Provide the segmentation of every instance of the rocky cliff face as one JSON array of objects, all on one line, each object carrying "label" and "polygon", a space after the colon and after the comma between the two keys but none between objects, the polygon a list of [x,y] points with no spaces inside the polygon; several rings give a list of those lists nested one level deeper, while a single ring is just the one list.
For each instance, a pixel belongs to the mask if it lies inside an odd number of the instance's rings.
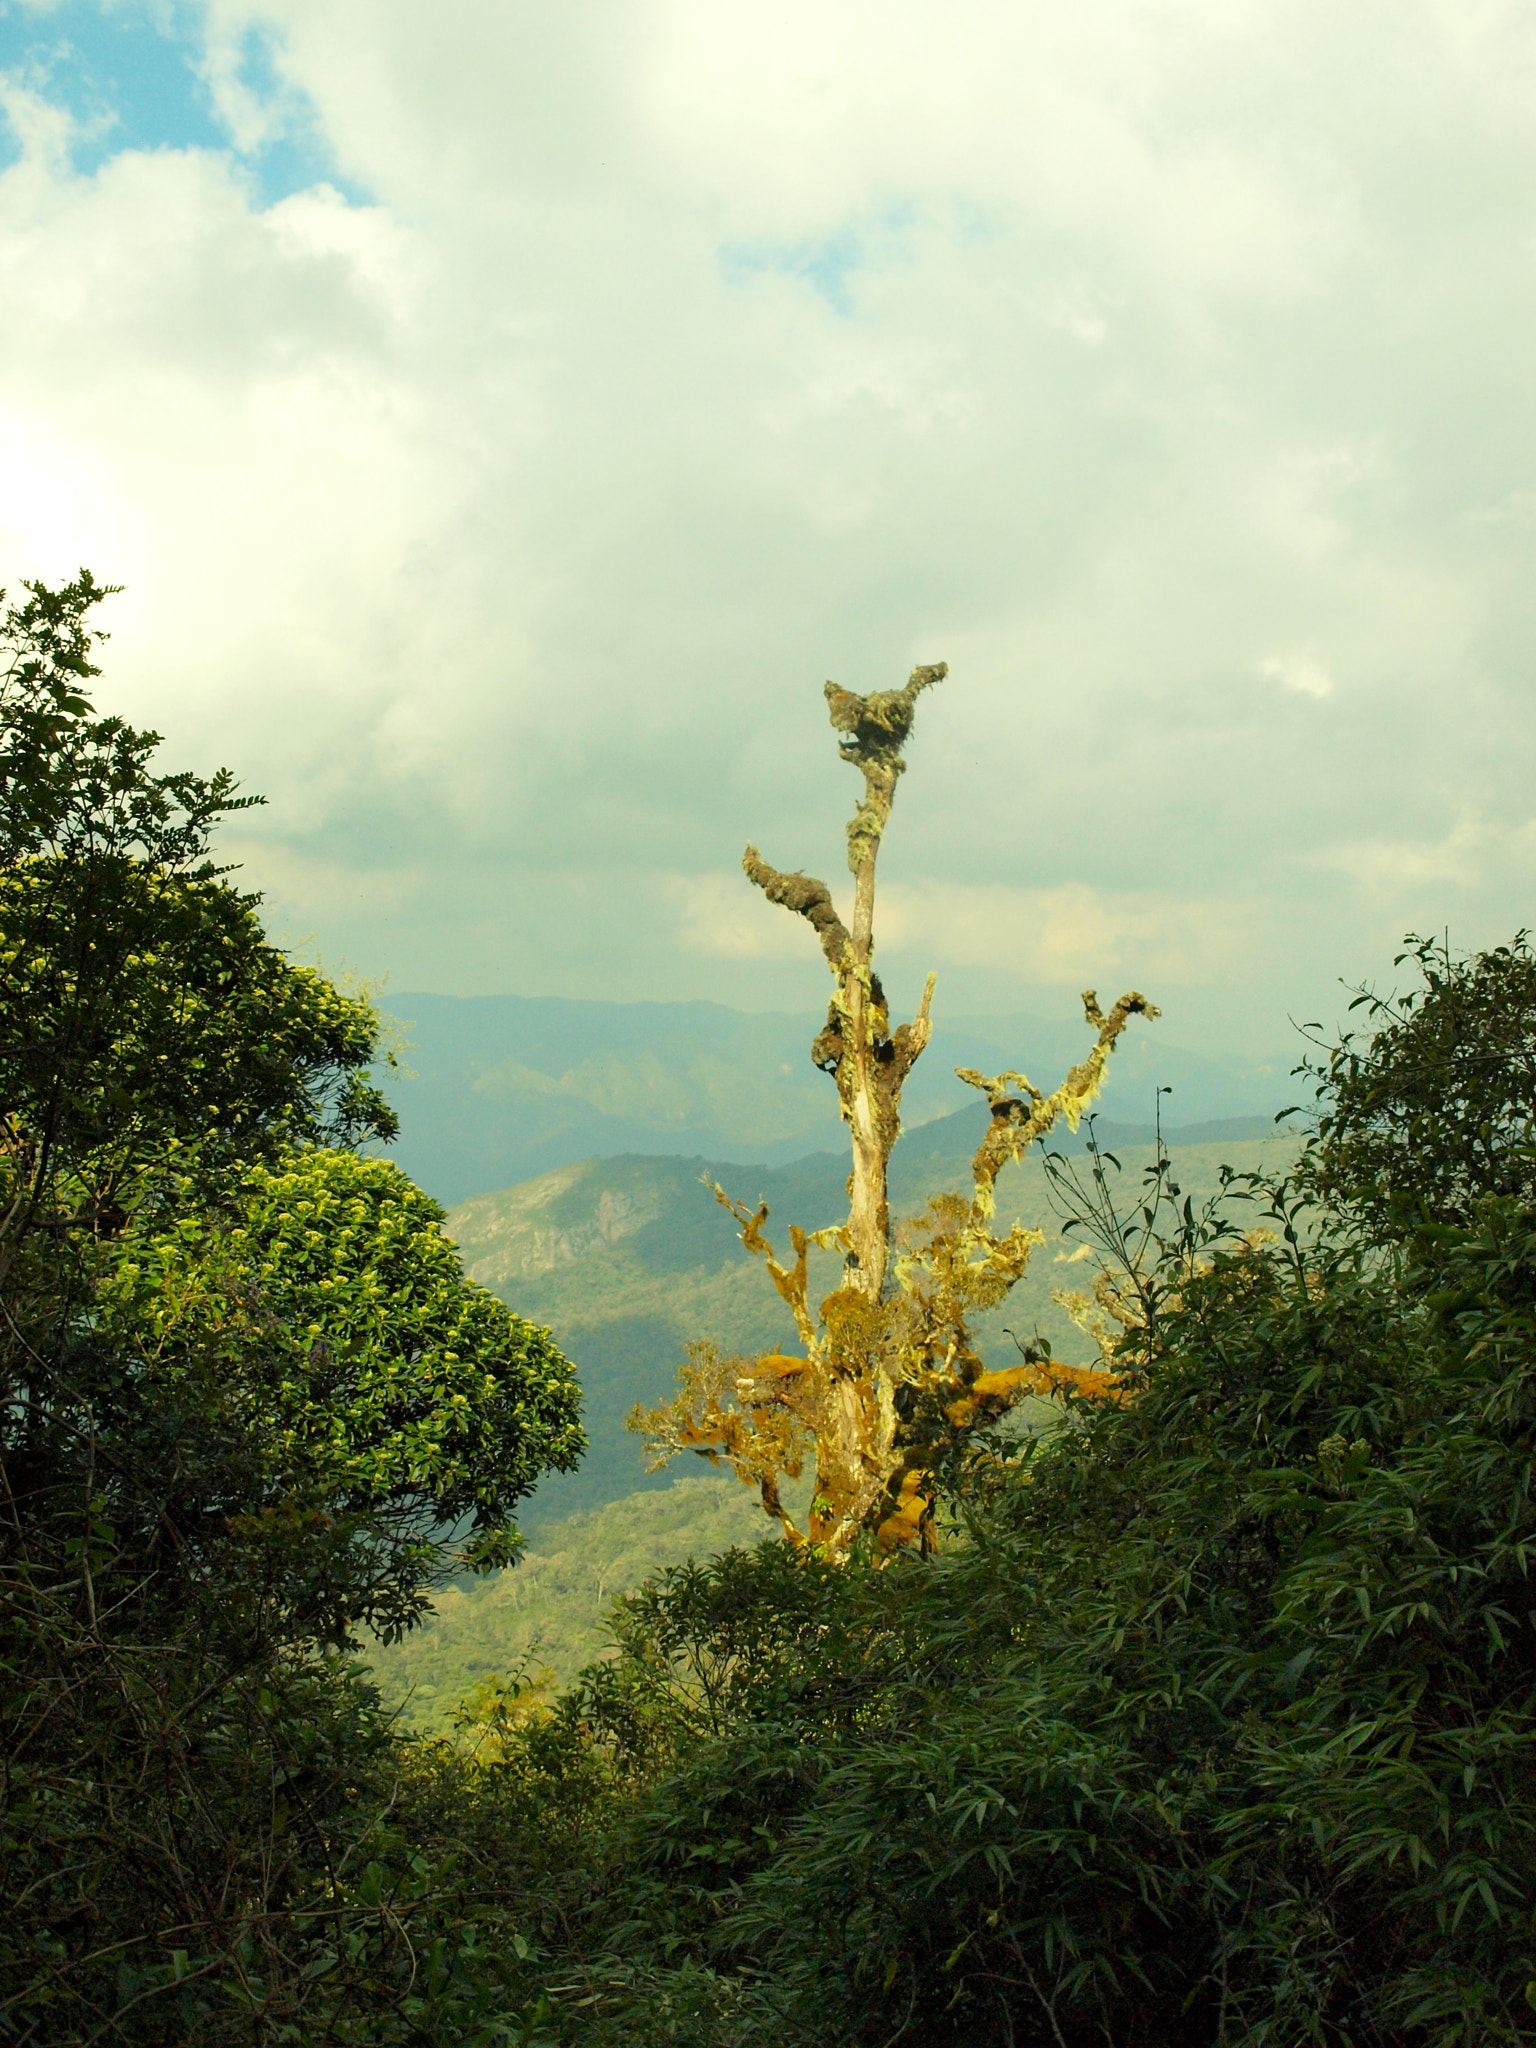
[{"label": "rocky cliff face", "polygon": [[512,1188],[463,1202],[450,1213],[447,1228],[464,1253],[467,1269],[482,1284],[495,1289],[573,1266],[601,1249],[611,1249],[664,1215],[673,1175],[664,1172],[670,1161],[631,1162],[594,1159],[563,1167]]}]

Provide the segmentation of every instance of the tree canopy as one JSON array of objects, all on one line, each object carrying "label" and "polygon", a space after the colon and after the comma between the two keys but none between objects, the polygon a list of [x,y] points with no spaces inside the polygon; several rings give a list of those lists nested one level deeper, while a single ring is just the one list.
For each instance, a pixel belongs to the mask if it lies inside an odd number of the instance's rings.
[{"label": "tree canopy", "polygon": [[[368,1690],[340,1658],[361,1626],[399,1632],[448,1571],[510,1562],[520,1547],[513,1511],[547,1468],[572,1465],[583,1447],[575,1373],[549,1337],[466,1279],[437,1207],[384,1159],[358,1156],[397,1128],[377,1081],[381,1022],[369,1001],[282,954],[211,849],[218,819],[245,804],[230,776],[159,772],[158,736],[92,713],[93,609],[109,592],[86,574],[55,590],[38,582],[0,619],[0,1661],[0,1885],[12,1909],[0,1937],[0,2026],[28,2041],[267,2038],[303,2005],[316,1961],[313,1914],[343,1913],[394,2018],[420,2002],[402,1925],[375,1877],[355,1897],[340,1872],[388,1843],[369,1785],[391,1740]],[[438,1896],[420,1866],[406,1881],[418,1908]]]},{"label": "tree canopy", "polygon": [[1308,1155],[1308,1183],[1320,1197],[1369,1214],[1375,1228],[1402,1234],[1421,1221],[1466,1222],[1485,1196],[1536,1196],[1536,958],[1523,931],[1509,943],[1461,959],[1442,940],[1411,937],[1395,965],[1413,961],[1417,984],[1383,996],[1370,987],[1357,990],[1351,1007],[1370,1029],[1348,1034],[1301,1070],[1315,1081],[1319,1104],[1317,1142]]},{"label": "tree canopy", "polygon": [[514,1561],[520,1546],[513,1509],[546,1469],[571,1469],[583,1447],[570,1368],[550,1339],[463,1275],[458,1253],[441,1231],[443,1212],[390,1163],[316,1148],[248,1167],[218,1215],[191,1208],[172,1221],[162,1213],[125,1232],[98,1294],[101,1328],[132,1359],[136,1384],[157,1399],[235,1401],[261,1456],[260,1491],[244,1507],[244,1526],[299,1503],[321,1517],[310,1525],[306,1598],[316,1598],[316,1554],[324,1544],[336,1552],[336,1633],[357,1621],[387,1632],[407,1623],[444,1567],[482,1569]]}]

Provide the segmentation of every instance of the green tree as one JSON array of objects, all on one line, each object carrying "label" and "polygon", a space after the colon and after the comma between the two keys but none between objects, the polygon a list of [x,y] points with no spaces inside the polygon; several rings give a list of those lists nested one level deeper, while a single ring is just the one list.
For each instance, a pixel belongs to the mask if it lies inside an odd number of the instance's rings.
[{"label": "green tree", "polygon": [[1523,931],[1508,944],[1463,958],[1452,955],[1444,941],[1410,936],[1394,965],[1413,962],[1418,985],[1383,996],[1371,988],[1357,989],[1351,1007],[1370,1029],[1345,1035],[1302,1070],[1315,1080],[1319,1105],[1317,1139],[1307,1155],[1308,1184],[1319,1198],[1368,1217],[1374,1230],[1402,1235],[1423,1220],[1465,1223],[1482,1196],[1536,1197],[1536,958]]},{"label": "green tree", "polygon": [[8,1272],[25,1241],[110,1234],[174,1149],[182,1171],[211,1172],[290,1142],[351,1144],[394,1136],[396,1120],[367,1071],[378,1055],[378,1023],[367,1001],[344,995],[313,970],[294,965],[264,939],[254,898],[235,891],[210,857],[211,834],[219,818],[258,800],[237,795],[232,776],[155,772],[159,736],[92,713],[84,684],[96,674],[90,613],[108,593],[86,573],[56,591],[38,583],[0,622],[0,1118],[0,1276]]},{"label": "green tree", "polygon": [[550,1339],[464,1275],[457,1250],[442,1232],[443,1211],[387,1161],[315,1148],[248,1167],[221,1212],[154,1217],[124,1233],[97,1295],[101,1332],[128,1361],[139,1396],[158,1405],[234,1401],[260,1456],[237,1527],[255,1545],[301,1539],[303,1623],[342,1638],[354,1624],[394,1634],[421,1610],[425,1588],[449,1570],[511,1564],[521,1547],[512,1512],[546,1469],[572,1469],[583,1447],[572,1368]]},{"label": "green tree", "polygon": [[438,1930],[440,1961],[425,1969],[404,1929],[430,1925],[442,1887],[388,1826],[393,1744],[365,1686],[327,1650],[363,1621],[398,1630],[413,1618],[423,1584],[458,1560],[485,1567],[515,1553],[514,1505],[549,1463],[570,1463],[581,1447],[574,1373],[549,1340],[464,1279],[436,1208],[390,1165],[353,1154],[396,1128],[375,1081],[379,1022],[369,1003],[284,958],[210,851],[217,819],[242,804],[230,777],[159,773],[156,736],[91,712],[92,610],[107,592],[85,573],[58,590],[36,583],[0,623],[0,1653],[0,1887],[11,1909],[0,1935],[0,2023],[33,2040],[251,2040],[356,2007],[355,2039],[410,2039],[425,1998],[469,2013],[497,1973],[465,1962],[476,1936]]}]

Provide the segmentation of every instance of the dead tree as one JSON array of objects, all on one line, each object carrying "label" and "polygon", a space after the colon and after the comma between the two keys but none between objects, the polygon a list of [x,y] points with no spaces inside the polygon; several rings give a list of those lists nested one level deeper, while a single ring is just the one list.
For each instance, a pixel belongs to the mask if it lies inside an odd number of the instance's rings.
[{"label": "dead tree", "polygon": [[[851,926],[842,921],[824,881],[772,868],[750,844],[742,866],[766,897],[807,919],[819,941],[835,984],[826,1023],[812,1045],[813,1062],[834,1079],[852,1147],[848,1221],[812,1234],[791,1226],[792,1263],[782,1263],[764,1234],[768,1206],[750,1210],[716,1185],[712,1191],[741,1223],[743,1245],[763,1261],[793,1319],[800,1349],[738,1359],[709,1344],[693,1345],[674,1400],[630,1417],[650,1444],[653,1469],[686,1448],[727,1466],[760,1491],[764,1507],[793,1541],[810,1541],[841,1560],[868,1529],[882,1550],[929,1535],[936,1467],[960,1437],[1029,1392],[1069,1385],[1081,1394],[1113,1394],[1112,1372],[1059,1365],[1045,1357],[989,1374],[970,1341],[968,1319],[1001,1301],[1022,1275],[1041,1234],[1018,1225],[999,1237],[993,1226],[997,1175],[1063,1116],[1072,1128],[1100,1086],[1111,1050],[1132,1014],[1158,1015],[1139,993],[1129,992],[1105,1016],[1091,990],[1082,999],[1094,1039],[1085,1059],[1047,1096],[1020,1073],[957,1072],[987,1097],[992,1120],[972,1163],[972,1193],[936,1197],[917,1221],[893,1232],[888,1197],[889,1162],[900,1131],[901,1088],[930,1038],[931,973],[914,1019],[892,1030],[887,1000],[874,964],[875,869],[919,695],[948,674],[943,663],[915,669],[904,688],[862,697],[827,682],[826,697],[841,757],[861,771],[865,790],[846,831],[854,890]],[[842,1284],[813,1308],[808,1295],[811,1245],[843,1253]],[[782,1498],[782,1481],[800,1477],[809,1458],[815,1478],[805,1529],[797,1527]]]}]

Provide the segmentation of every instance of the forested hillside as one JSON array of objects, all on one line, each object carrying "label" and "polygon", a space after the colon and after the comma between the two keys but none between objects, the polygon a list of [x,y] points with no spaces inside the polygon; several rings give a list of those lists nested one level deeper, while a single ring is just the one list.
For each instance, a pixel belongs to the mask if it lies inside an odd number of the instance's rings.
[{"label": "forested hillside", "polygon": [[464,1577],[434,1595],[431,1612],[408,1635],[391,1644],[372,1642],[365,1647],[368,1666],[389,1704],[400,1706],[408,1726],[440,1733],[451,1731],[456,1715],[475,1707],[475,1689],[523,1676],[543,1686],[543,1696],[576,1680],[583,1668],[609,1652],[605,1623],[616,1597],[633,1591],[662,1570],[758,1543],[768,1532],[758,1501],[732,1477],[685,1475],[599,1507],[538,1524],[530,1551],[516,1567],[481,1578]]},{"label": "forested hillside", "polygon": [[[670,1474],[646,1474],[641,1444],[623,1426],[634,1404],[657,1401],[670,1389],[687,1342],[705,1336],[732,1351],[764,1350],[789,1335],[787,1315],[767,1273],[741,1249],[739,1225],[711,1196],[706,1175],[751,1201],[766,1199],[775,1218],[814,1230],[832,1222],[846,1205],[846,1159],[826,1152],[774,1170],[659,1156],[593,1159],[454,1207],[446,1222],[471,1275],[525,1317],[548,1326],[581,1375],[589,1447],[578,1471],[547,1476],[523,1510],[524,1527],[539,1531],[550,1516],[589,1510],[643,1487],[670,1485]],[[1014,1355],[1008,1328],[1027,1339],[1038,1330],[1070,1358],[1092,1349],[1052,1298],[1072,1278],[1058,1263],[1076,1247],[1061,1237],[1063,1218],[1052,1205],[1038,1158],[1006,1170],[998,1195],[1002,1214],[1046,1231],[1048,1239],[1005,1306],[979,1319],[975,1329],[985,1358],[1002,1365]],[[985,1125],[984,1113],[968,1110],[920,1128],[897,1146],[891,1196],[899,1214],[917,1214],[932,1194],[967,1186],[971,1154]],[[1215,1191],[1222,1167],[1282,1169],[1298,1142],[1265,1119],[1234,1120],[1224,1128],[1195,1127],[1188,1143],[1177,1127],[1168,1135],[1179,1184],[1199,1203]],[[1136,1191],[1154,1152],[1149,1128],[1102,1121],[1100,1139],[1120,1163],[1124,1188]],[[836,1255],[812,1252],[823,1293],[835,1283]],[[1062,1132],[1063,1150],[1081,1157],[1082,1137]]]}]

